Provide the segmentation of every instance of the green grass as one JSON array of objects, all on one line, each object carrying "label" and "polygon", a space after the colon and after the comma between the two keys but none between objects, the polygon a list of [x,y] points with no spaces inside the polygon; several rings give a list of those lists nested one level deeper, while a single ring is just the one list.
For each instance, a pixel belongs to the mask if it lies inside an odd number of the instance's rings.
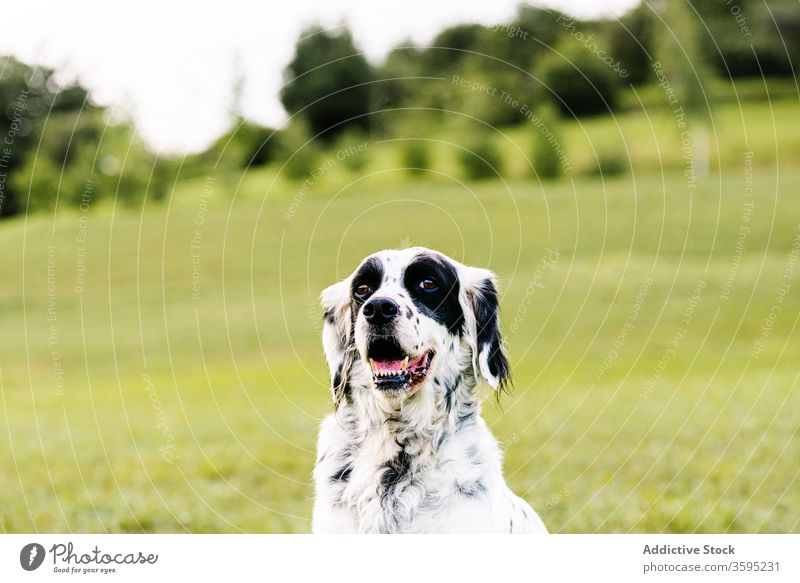
[{"label": "green grass", "polygon": [[[789,170],[795,150],[777,156],[762,145],[754,149],[754,206],[741,254],[736,251],[745,202],[742,152],[735,152],[689,195],[681,170],[647,170],[606,181],[588,177],[542,184],[521,177],[468,185],[447,177],[414,181],[376,154],[360,179],[332,173],[302,196],[290,221],[284,217],[298,189],[282,181],[270,189],[272,170],[253,171],[242,181],[218,179],[201,226],[196,225],[203,181],[181,183],[171,202],[133,210],[104,203],[88,216],[85,292],[76,293],[79,214],[73,210],[0,224],[0,330],[0,527],[3,531],[180,532],[307,532],[313,492],[310,477],[317,424],[330,408],[320,334],[319,290],[348,273],[369,250],[414,244],[434,247],[459,259],[496,270],[502,283],[503,322],[515,377],[513,394],[485,402],[485,415],[505,451],[508,482],[543,514],[547,526],[555,532],[754,532],[797,531],[800,390],[797,376],[800,267],[786,272],[800,217],[800,170]],[[556,267],[536,270],[547,249],[559,251]],[[192,299],[194,251],[200,268],[199,298]],[[63,391],[53,378],[53,351],[63,369]],[[766,337],[762,328],[777,304],[781,309]],[[613,131],[597,127],[598,140],[613,140]],[[54,267],[48,283],[48,245],[53,245]],[[766,144],[770,128],[749,139]],[[637,295],[644,287],[644,298],[631,321]]]}]

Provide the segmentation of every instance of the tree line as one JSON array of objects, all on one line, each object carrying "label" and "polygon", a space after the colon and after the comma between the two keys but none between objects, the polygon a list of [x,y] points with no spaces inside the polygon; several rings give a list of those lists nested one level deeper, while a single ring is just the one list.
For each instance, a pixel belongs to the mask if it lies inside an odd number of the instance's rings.
[{"label": "tree line", "polygon": [[[93,199],[112,197],[131,204],[166,198],[177,178],[199,174],[209,167],[236,170],[279,162],[289,178],[304,178],[319,152],[334,146],[345,136],[354,144],[359,136],[393,136],[403,127],[433,127],[457,116],[487,127],[527,123],[542,108],[551,118],[596,115],[619,110],[626,89],[658,83],[656,63],[663,54],[670,55],[677,85],[691,85],[690,64],[698,83],[707,74],[726,81],[750,76],[793,77],[800,54],[800,7],[792,0],[776,0],[767,6],[759,0],[723,0],[719,2],[664,0],[661,6],[643,3],[619,19],[581,21],[556,11],[521,5],[512,21],[499,25],[462,24],[444,29],[424,47],[406,41],[390,51],[382,63],[372,64],[363,56],[346,27],[325,30],[315,26],[303,32],[287,67],[280,98],[291,120],[279,130],[257,126],[238,115],[230,130],[205,152],[180,159],[155,156],[137,136],[134,128],[93,102],[89,93],[78,85],[60,87],[52,70],[25,65],[10,57],[0,57],[0,217],[85,203],[88,191]],[[467,154],[472,179],[492,175],[496,156],[476,134]],[[535,134],[551,157],[540,160],[543,173],[558,174],[557,141],[548,127]],[[402,156],[411,169],[428,165],[423,142],[409,144]],[[356,155],[348,163],[359,164]]]}]

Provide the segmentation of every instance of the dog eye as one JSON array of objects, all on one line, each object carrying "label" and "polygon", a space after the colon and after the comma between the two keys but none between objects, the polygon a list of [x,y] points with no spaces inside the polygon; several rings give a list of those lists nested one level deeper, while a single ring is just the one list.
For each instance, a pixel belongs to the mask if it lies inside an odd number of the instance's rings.
[{"label": "dog eye", "polygon": [[433,291],[439,288],[438,284],[435,280],[430,278],[422,279],[419,284],[419,288],[426,291]]},{"label": "dog eye", "polygon": [[367,284],[362,284],[355,288],[355,295],[358,297],[363,297],[367,295],[372,292],[372,287]]}]

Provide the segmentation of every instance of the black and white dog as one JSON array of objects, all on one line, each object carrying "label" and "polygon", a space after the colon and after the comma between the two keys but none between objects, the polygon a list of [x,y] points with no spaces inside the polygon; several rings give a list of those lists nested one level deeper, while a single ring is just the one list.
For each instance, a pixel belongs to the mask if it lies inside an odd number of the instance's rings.
[{"label": "black and white dog", "polygon": [[509,380],[509,367],[499,334],[497,287],[491,271],[463,265],[437,252],[422,248],[378,252],[364,260],[352,275],[322,292],[324,319],[323,345],[331,376],[335,412],[322,421],[315,471],[316,496],[313,519],[313,532],[364,533],[546,533],[543,522],[528,504],[509,490],[501,473],[501,451],[482,418],[476,388],[480,376],[496,390]]}]

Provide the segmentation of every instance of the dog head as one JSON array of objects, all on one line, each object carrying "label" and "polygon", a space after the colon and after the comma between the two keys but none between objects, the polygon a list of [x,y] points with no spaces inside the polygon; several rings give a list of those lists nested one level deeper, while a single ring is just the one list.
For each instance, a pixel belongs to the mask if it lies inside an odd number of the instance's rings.
[{"label": "dog head", "polygon": [[509,381],[509,367],[502,343],[498,322],[498,296],[494,275],[487,270],[463,265],[438,252],[418,247],[409,249],[382,251],[366,258],[350,276],[321,293],[325,320],[323,335],[323,345],[330,370],[335,404],[352,397],[352,391],[364,391],[380,399],[406,401],[427,390],[433,392],[460,378],[482,378],[495,389]]}]

